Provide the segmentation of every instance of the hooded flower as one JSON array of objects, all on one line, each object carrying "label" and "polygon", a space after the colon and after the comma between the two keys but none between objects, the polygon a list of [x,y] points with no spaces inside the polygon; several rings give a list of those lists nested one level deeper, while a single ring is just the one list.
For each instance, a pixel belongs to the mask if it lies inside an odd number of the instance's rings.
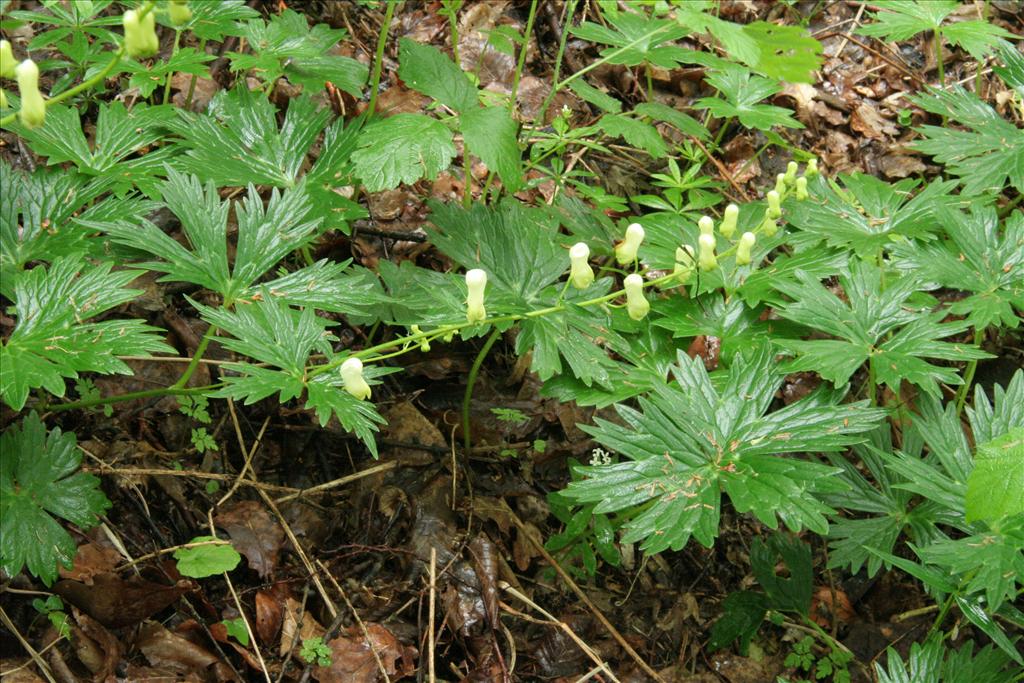
[{"label": "hooded flower", "polygon": [[481,269],[472,269],[466,273],[465,278],[468,290],[467,303],[467,321],[471,323],[483,321],[487,316],[484,304],[484,292],[487,281],[487,273]]},{"label": "hooded flower", "polygon": [[570,280],[573,286],[578,289],[585,289],[591,285],[595,279],[595,275],[588,261],[590,251],[588,246],[584,242],[579,242],[571,248],[569,254],[571,263],[570,276]]},{"label": "hooded flower", "polygon": [[722,222],[720,226],[720,232],[725,238],[730,239],[735,232],[737,225],[739,210],[738,206],[730,203],[724,210]]},{"label": "hooded flower", "polygon": [[353,396],[360,400],[368,399],[371,395],[371,389],[363,377],[363,364],[357,357],[351,357],[344,361],[340,367],[340,374],[342,378],[344,389]]},{"label": "hooded flower", "polygon": [[627,311],[631,319],[638,321],[646,317],[650,309],[650,305],[643,293],[643,289],[644,281],[641,275],[634,273],[626,277],[624,281],[624,285],[627,301]]},{"label": "hooded flower", "polygon": [[699,256],[699,266],[702,271],[709,271],[717,267],[717,259],[715,253],[716,243],[715,236],[704,234],[699,237],[698,241],[700,249]]},{"label": "hooded flower", "polygon": [[159,42],[155,30],[155,17],[152,11],[148,12],[140,18],[139,13],[135,10],[128,10],[123,15],[122,22],[125,33],[125,51],[129,56],[137,58],[149,57],[155,55],[159,49]]},{"label": "hooded flower", "polygon": [[750,232],[744,232],[737,245],[735,260],[737,265],[748,265],[751,261],[751,249],[754,245],[756,241],[756,237],[754,233]]},{"label": "hooded flower", "polygon": [[636,261],[639,247],[643,240],[645,235],[643,227],[638,223],[632,223],[627,227],[624,239],[615,246],[615,252],[616,260],[619,265],[625,265]]},{"label": "hooded flower", "polygon": [[19,93],[21,97],[21,108],[19,112],[19,120],[26,128],[34,128],[43,124],[45,118],[46,106],[43,97],[38,88],[39,70],[37,65],[30,59],[26,59],[15,68],[15,73],[19,88]]},{"label": "hooded flower", "polygon": [[0,77],[7,78],[15,78],[15,73],[16,61],[13,52],[12,47],[10,42],[6,40],[0,40]]}]

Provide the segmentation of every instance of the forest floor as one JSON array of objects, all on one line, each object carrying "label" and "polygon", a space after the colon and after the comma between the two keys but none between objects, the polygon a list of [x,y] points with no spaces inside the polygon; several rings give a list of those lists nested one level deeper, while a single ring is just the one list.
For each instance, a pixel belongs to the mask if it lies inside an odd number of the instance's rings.
[{"label": "forest floor", "polygon": [[[708,653],[708,635],[728,593],[751,586],[750,540],[767,533],[759,522],[724,505],[719,539],[711,549],[692,541],[681,551],[649,556],[623,545],[620,567],[602,563],[593,577],[542,544],[564,528],[551,511],[548,496],[567,484],[569,459],[588,462],[597,444],[578,428],[604,412],[540,397],[538,381],[505,338],[498,340],[482,369],[471,403],[473,449],[458,453],[460,404],[479,341],[436,344],[430,352],[399,358],[405,372],[388,377],[373,395],[388,423],[379,436],[379,459],[334,422],[321,429],[306,411],[267,400],[234,412],[217,407],[210,431],[220,450],[199,454],[190,442],[191,421],[170,397],[118,403],[111,413],[79,411],[61,418],[87,454],[83,468],[99,476],[114,506],[103,524],[82,537],[74,568],[63,572],[55,590],[76,608],[77,647],[55,641],[55,632],[31,605],[33,583],[15,580],[0,601],[12,621],[0,634],[4,671],[28,661],[10,626],[44,652],[59,681],[81,680],[86,667],[112,681],[256,680],[361,682],[428,679],[428,652],[437,680],[500,681],[508,672],[523,681],[613,680],[594,663],[605,662],[622,683],[652,680],[643,663],[664,681],[755,683],[810,677],[784,662],[804,633],[798,625],[765,625],[745,657],[730,649]],[[825,49],[814,84],[788,84],[772,103],[792,109],[804,128],[779,131],[788,144],[816,155],[829,174],[860,172],[886,179],[929,178],[938,169],[907,145],[927,115],[904,97],[936,81],[936,56],[928,34],[892,45],[854,33],[865,17],[861,2],[757,1],[723,2],[722,19],[803,23]],[[852,680],[871,681],[870,667],[891,645],[903,653],[932,626],[931,600],[910,576],[884,570],[872,578],[826,569],[828,548],[814,536],[815,617],[853,653]],[[369,217],[317,246],[315,257],[350,258],[372,270],[383,260],[449,267],[424,240],[428,198],[452,201],[465,191],[456,168],[433,181],[368,195]],[[529,2],[468,0],[457,15],[462,68],[478,73],[481,88],[509,92],[514,59],[487,46],[487,32],[504,24],[523,31]],[[384,62],[378,110],[418,112],[428,103],[397,78],[397,38],[409,37],[451,52],[451,31],[440,2],[407,2],[397,10]],[[758,131],[737,127],[723,138],[717,161],[704,169],[738,199],[760,196],[791,158]],[[249,4],[268,13],[286,6],[351,34],[343,53],[370,64],[384,15],[373,3],[298,0]],[[520,90],[520,108],[534,111],[549,89],[563,18],[563,2],[544,0],[539,6]],[[187,580],[178,573],[168,551],[215,527],[229,536],[247,564],[224,579]],[[645,160],[616,149],[588,153],[585,161],[610,193],[625,197],[651,191]],[[164,303],[163,284],[150,283],[150,292],[132,305],[173,330],[183,347],[195,349],[205,324]],[[700,68],[652,71],[654,100],[679,108],[708,93]],[[997,107],[1005,104],[987,65],[947,47],[944,78],[969,88]],[[136,376],[96,378],[101,393],[121,393],[172,383],[180,370],[175,364],[131,361]],[[604,64],[588,80],[627,103],[645,99],[646,81],[639,70]],[[248,607],[260,648],[242,647],[219,620],[237,617],[236,599]],[[331,667],[310,666],[294,655],[294,642],[320,636],[330,643]],[[993,1],[989,20],[1019,35],[1024,29],[1020,3]],[[569,40],[562,68],[582,70],[599,54],[589,42]],[[569,106],[576,126],[593,122],[597,115],[569,92],[556,98],[552,111]],[[212,79],[199,82],[197,107],[228,83],[232,76],[214,62]],[[979,366],[982,385],[1020,362],[1011,356]],[[337,101],[346,117],[357,115],[367,104],[344,96]],[[13,682],[42,681],[28,666],[4,677]],[[372,332],[355,327],[340,333],[361,344]],[[519,198],[544,203],[544,185]],[[290,96],[283,81],[271,96],[281,104]],[[206,358],[225,359],[231,355],[214,344]],[[710,354],[713,339],[691,351]],[[123,572],[129,556],[140,574]]]}]

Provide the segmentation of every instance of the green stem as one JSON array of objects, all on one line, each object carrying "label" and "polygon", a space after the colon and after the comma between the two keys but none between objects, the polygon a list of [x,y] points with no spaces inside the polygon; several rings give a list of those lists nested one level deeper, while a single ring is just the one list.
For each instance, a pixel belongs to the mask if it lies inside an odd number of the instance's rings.
[{"label": "green stem", "polygon": [[477,355],[469,372],[462,404],[462,417],[463,441],[465,452],[469,453],[472,443],[470,417],[470,406],[474,387],[480,369],[487,355],[502,333],[496,327],[491,333]]},{"label": "green stem", "polygon": [[[366,363],[374,362],[379,358],[376,354],[426,339],[430,340],[471,327],[479,325],[496,325],[540,317],[563,311],[567,304],[563,302],[556,305],[520,314],[511,314],[490,318],[477,322],[467,322],[442,326],[436,329],[408,335],[375,345],[315,367],[308,371],[307,376],[311,378],[333,370],[350,357],[358,357]],[[625,290],[616,290],[605,295],[581,302],[573,302],[573,306],[588,307],[603,304],[622,296]],[[678,278],[670,273],[644,283],[644,288],[657,287],[673,283],[678,284]]]},{"label": "green stem", "polygon": [[217,328],[211,325],[207,330],[200,342],[190,362],[182,376],[172,385],[171,389],[177,389],[184,388],[190,378],[197,368],[204,353],[210,342],[217,332]]},{"label": "green stem", "polygon": [[713,145],[712,151],[717,151],[727,129],[733,120],[732,117],[727,117],[725,121],[720,126],[715,139]]},{"label": "green stem", "polygon": [[[1024,198],[1024,193],[1019,194],[1011,200],[998,211],[998,217],[1002,219],[1006,218],[1012,211]],[[1024,109],[1022,109],[1022,115],[1024,115]]]},{"label": "green stem", "polygon": [[868,398],[871,406],[876,406],[876,396],[877,390],[875,364],[873,355],[870,355],[868,361]]},{"label": "green stem", "polygon": [[[944,88],[945,86],[943,55],[942,54],[942,36],[941,31],[938,29],[934,31],[934,45],[937,63],[937,71],[940,87]],[[942,120],[946,120],[944,116]]]},{"label": "green stem", "polygon": [[936,618],[933,623],[928,633],[928,637],[929,637],[938,631],[945,618],[952,606],[954,600],[957,594],[952,592],[943,603]]},{"label": "green stem", "polygon": [[[553,69],[552,81],[556,81],[559,77],[560,69],[566,46],[569,30],[578,0],[571,0],[566,7],[565,18]],[[548,95],[543,102],[534,121],[535,125],[543,126],[546,112],[556,92],[554,85]]]},{"label": "green stem", "polygon": [[448,7],[449,11],[444,13],[448,17],[451,37],[453,58],[456,65],[461,69],[461,63],[459,49],[459,37],[457,25],[457,18],[458,6],[453,2],[452,6]]},{"label": "green stem", "polygon": [[376,48],[370,99],[367,109],[367,120],[373,116],[375,109],[381,77],[383,57],[390,28],[394,14],[395,7],[398,0],[388,0],[387,2],[384,20],[379,34]]},{"label": "green stem", "polygon": [[[978,363],[978,359],[973,359],[969,361],[964,374],[963,383],[959,388],[956,395],[956,406],[957,416],[961,415],[974,378]],[[980,346],[983,339],[983,331],[976,328],[974,336],[974,346]]]},{"label": "green stem", "polygon": [[536,15],[538,4],[538,0],[531,0],[531,3],[526,25],[523,36],[523,44],[521,48],[513,78],[509,107],[510,112],[514,112],[517,95],[522,73],[525,66],[526,57]]},{"label": "green stem", "polygon": [[[190,111],[194,94],[198,79],[198,75],[194,73],[191,79],[183,110]],[[207,40],[204,38],[200,40],[198,49],[199,53],[204,54]]]},{"label": "green stem", "polygon": [[[163,104],[167,104],[170,98],[171,80],[171,74],[167,74],[164,88],[163,99]],[[179,48],[181,34],[181,30],[176,29],[173,44],[172,51],[170,59],[173,60]]]},{"label": "green stem", "polygon": [[140,399],[170,395],[188,395],[205,393],[215,389],[220,385],[212,385],[203,387],[192,387],[188,388],[170,387],[133,392],[111,397],[102,397],[54,405],[43,406],[41,411],[59,412],[111,404]]},{"label": "green stem", "polygon": [[842,643],[834,638],[817,623],[812,619],[805,615],[801,615],[803,622],[814,631],[825,644],[833,651],[841,651],[853,655],[852,651]]},{"label": "green stem", "polygon": [[463,206],[468,209],[471,205],[472,201],[472,189],[471,156],[469,148],[463,137],[463,171],[464,177]]}]

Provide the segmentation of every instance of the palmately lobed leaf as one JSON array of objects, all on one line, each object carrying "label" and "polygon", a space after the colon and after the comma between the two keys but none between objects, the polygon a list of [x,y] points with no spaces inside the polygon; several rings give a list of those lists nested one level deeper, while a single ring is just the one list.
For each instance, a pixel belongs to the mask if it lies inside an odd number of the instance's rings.
[{"label": "palmately lobed leaf", "polygon": [[0,435],[0,563],[9,576],[16,576],[26,565],[30,573],[50,585],[57,576],[59,565],[71,568],[76,550],[76,544],[70,535],[52,516],[64,519],[85,530],[95,525],[111,504],[99,487],[99,480],[91,474],[76,473],[81,460],[74,434],[55,429],[49,432],[36,413],[32,412],[18,425],[11,426]]},{"label": "palmately lobed leaf", "polygon": [[432,179],[449,166],[456,153],[451,131],[440,121],[421,114],[401,113],[384,119],[373,121],[366,126],[359,142],[359,147],[351,156],[355,174],[363,183],[367,191],[376,192],[394,188],[403,183],[412,184],[424,178]]},{"label": "palmately lobed leaf", "polygon": [[793,456],[810,451],[835,451],[857,442],[885,416],[885,411],[867,408],[864,402],[838,406],[836,396],[820,392],[777,411],[767,412],[782,378],[769,347],[760,345],[737,357],[720,387],[716,389],[701,360],[680,356],[675,372],[677,384],[656,387],[650,396],[639,398],[639,410],[616,406],[625,427],[598,419],[594,427],[582,427],[603,445],[630,459],[622,463],[581,468],[588,478],[570,484],[564,495],[580,503],[597,502],[596,512],[611,512],[639,507],[639,513],[627,523],[624,541],[643,541],[642,547],[649,552],[681,548],[691,536],[709,547],[717,534],[721,490],[726,492],[739,512],[749,511],[774,528],[780,519],[792,529],[811,528],[821,533],[828,529],[825,514],[832,510],[818,499],[819,493],[836,490],[842,484],[831,478],[841,470]]},{"label": "palmately lobed leaf", "polygon": [[908,300],[922,285],[916,274],[906,274],[894,279],[883,279],[882,268],[859,259],[849,262],[849,274],[839,278],[846,301],[824,287],[813,275],[797,272],[798,284],[782,281],[776,286],[793,300],[777,308],[781,316],[839,338],[804,340],[774,339],[774,343],[797,356],[787,366],[789,371],[814,371],[837,386],[844,385],[863,363],[871,362],[879,383],[897,390],[904,379],[936,397],[939,393],[939,384],[959,385],[962,380],[954,368],[930,363],[927,359],[967,361],[991,356],[971,344],[940,341],[967,329],[967,324],[962,322],[944,322],[945,311],[931,311],[910,305]]},{"label": "palmately lobed leaf", "polygon": [[113,271],[111,262],[88,268],[77,256],[54,259],[50,267],[39,266],[20,275],[15,284],[15,311],[18,323],[6,342],[0,342],[0,395],[7,404],[18,411],[23,407],[32,389],[42,387],[58,397],[65,393],[64,378],[77,378],[79,372],[90,372],[131,374],[129,367],[116,356],[155,353],[176,353],[163,340],[162,331],[147,325],[141,320],[113,319],[99,322],[89,320],[137,296],[141,292],[125,286],[139,276],[141,271]]}]

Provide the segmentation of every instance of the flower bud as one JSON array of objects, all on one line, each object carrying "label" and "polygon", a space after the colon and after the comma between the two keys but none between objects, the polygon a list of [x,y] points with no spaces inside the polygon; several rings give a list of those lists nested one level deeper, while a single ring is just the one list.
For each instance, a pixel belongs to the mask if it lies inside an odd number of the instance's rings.
[{"label": "flower bud", "polygon": [[616,260],[619,265],[625,265],[636,261],[639,247],[643,240],[645,235],[643,227],[637,223],[632,223],[627,227],[624,239],[615,245],[615,252]]},{"label": "flower bud", "polygon": [[635,273],[626,277],[624,281],[624,285],[627,301],[627,311],[631,319],[638,321],[646,317],[650,309],[650,305],[643,293],[643,289],[644,281],[641,275]]},{"label": "flower bud", "polygon": [[720,233],[726,238],[730,240],[736,229],[739,211],[738,205],[732,204],[728,204],[724,211],[723,218],[720,228]]},{"label": "flower bud", "polygon": [[125,33],[125,50],[128,55],[135,58],[148,57],[156,54],[159,48],[159,43],[155,30],[155,18],[152,10],[140,18],[137,10],[129,10],[124,13],[122,20]]},{"label": "flower bud", "polygon": [[790,161],[787,165],[787,169],[784,175],[784,180],[787,186],[792,186],[795,182],[798,169],[798,165],[796,161]]},{"label": "flower bud", "polygon": [[340,369],[340,374],[342,378],[344,389],[353,396],[360,400],[365,400],[371,396],[371,389],[363,377],[363,364],[357,357],[350,357],[341,364]]},{"label": "flower bud", "polygon": [[699,266],[702,271],[709,271],[717,267],[717,259],[715,254],[716,242],[714,236],[704,234],[699,237],[698,241],[700,249],[699,260]]},{"label": "flower bud", "polygon": [[766,197],[768,204],[768,208],[766,211],[766,216],[772,219],[777,219],[781,217],[780,193],[773,190],[767,193]]},{"label": "flower bud", "polygon": [[[422,338],[419,342],[419,348],[421,352],[425,353],[429,352],[431,348],[429,342]],[[418,325],[415,324],[410,327],[410,331],[415,335],[421,334],[422,331]]]},{"label": "flower bud", "polygon": [[472,269],[466,273],[465,279],[468,290],[467,303],[467,321],[471,323],[479,322],[483,320],[487,317],[484,305],[484,292],[487,281],[487,273],[481,269]]},{"label": "flower bud", "polygon": [[680,283],[685,284],[689,281],[690,277],[693,273],[695,261],[693,248],[689,245],[685,245],[675,250],[675,262],[673,270],[673,276],[677,277]]},{"label": "flower bud", "polygon": [[0,89],[0,109],[5,109],[8,107],[8,103],[5,91],[2,89]]},{"label": "flower bud", "polygon": [[699,230],[701,235],[713,235],[714,227],[713,219],[708,216],[703,216],[699,219],[698,224]]},{"label": "flower bud", "polygon": [[780,172],[776,177],[776,183],[774,189],[774,191],[778,193],[780,197],[785,194],[786,189],[785,174]]},{"label": "flower bud", "polygon": [[772,237],[777,233],[778,229],[776,220],[766,215],[760,227],[761,231],[765,234],[766,237]]},{"label": "flower bud", "polygon": [[817,158],[811,158],[807,163],[805,170],[804,176],[808,178],[814,177],[819,174],[818,166],[818,162]]},{"label": "flower bud", "polygon": [[585,242],[580,242],[571,247],[569,254],[571,263],[570,276],[570,280],[573,286],[577,289],[585,289],[591,285],[595,279],[595,275],[593,270],[588,262],[590,251],[588,246]]},{"label": "flower bud", "polygon": [[755,243],[757,237],[751,232],[744,232],[737,245],[735,261],[737,265],[748,265],[751,261],[751,249]]},{"label": "flower bud", "polygon": [[797,200],[802,201],[808,198],[809,194],[807,188],[807,177],[800,177],[796,179],[796,193],[795,195]]},{"label": "flower bud", "polygon": [[26,59],[15,68],[16,79],[18,83],[21,100],[21,108],[19,112],[19,121],[27,128],[34,128],[43,124],[45,118],[46,106],[38,87],[39,70],[37,65],[30,59]]},{"label": "flower bud", "polygon": [[6,40],[0,40],[0,77],[7,78],[14,78],[15,74],[16,61],[13,52],[12,47],[10,42]]},{"label": "flower bud", "polygon": [[187,0],[171,0],[168,9],[170,22],[175,26],[180,26],[185,24],[191,19],[192,15],[191,9],[188,7]]}]

